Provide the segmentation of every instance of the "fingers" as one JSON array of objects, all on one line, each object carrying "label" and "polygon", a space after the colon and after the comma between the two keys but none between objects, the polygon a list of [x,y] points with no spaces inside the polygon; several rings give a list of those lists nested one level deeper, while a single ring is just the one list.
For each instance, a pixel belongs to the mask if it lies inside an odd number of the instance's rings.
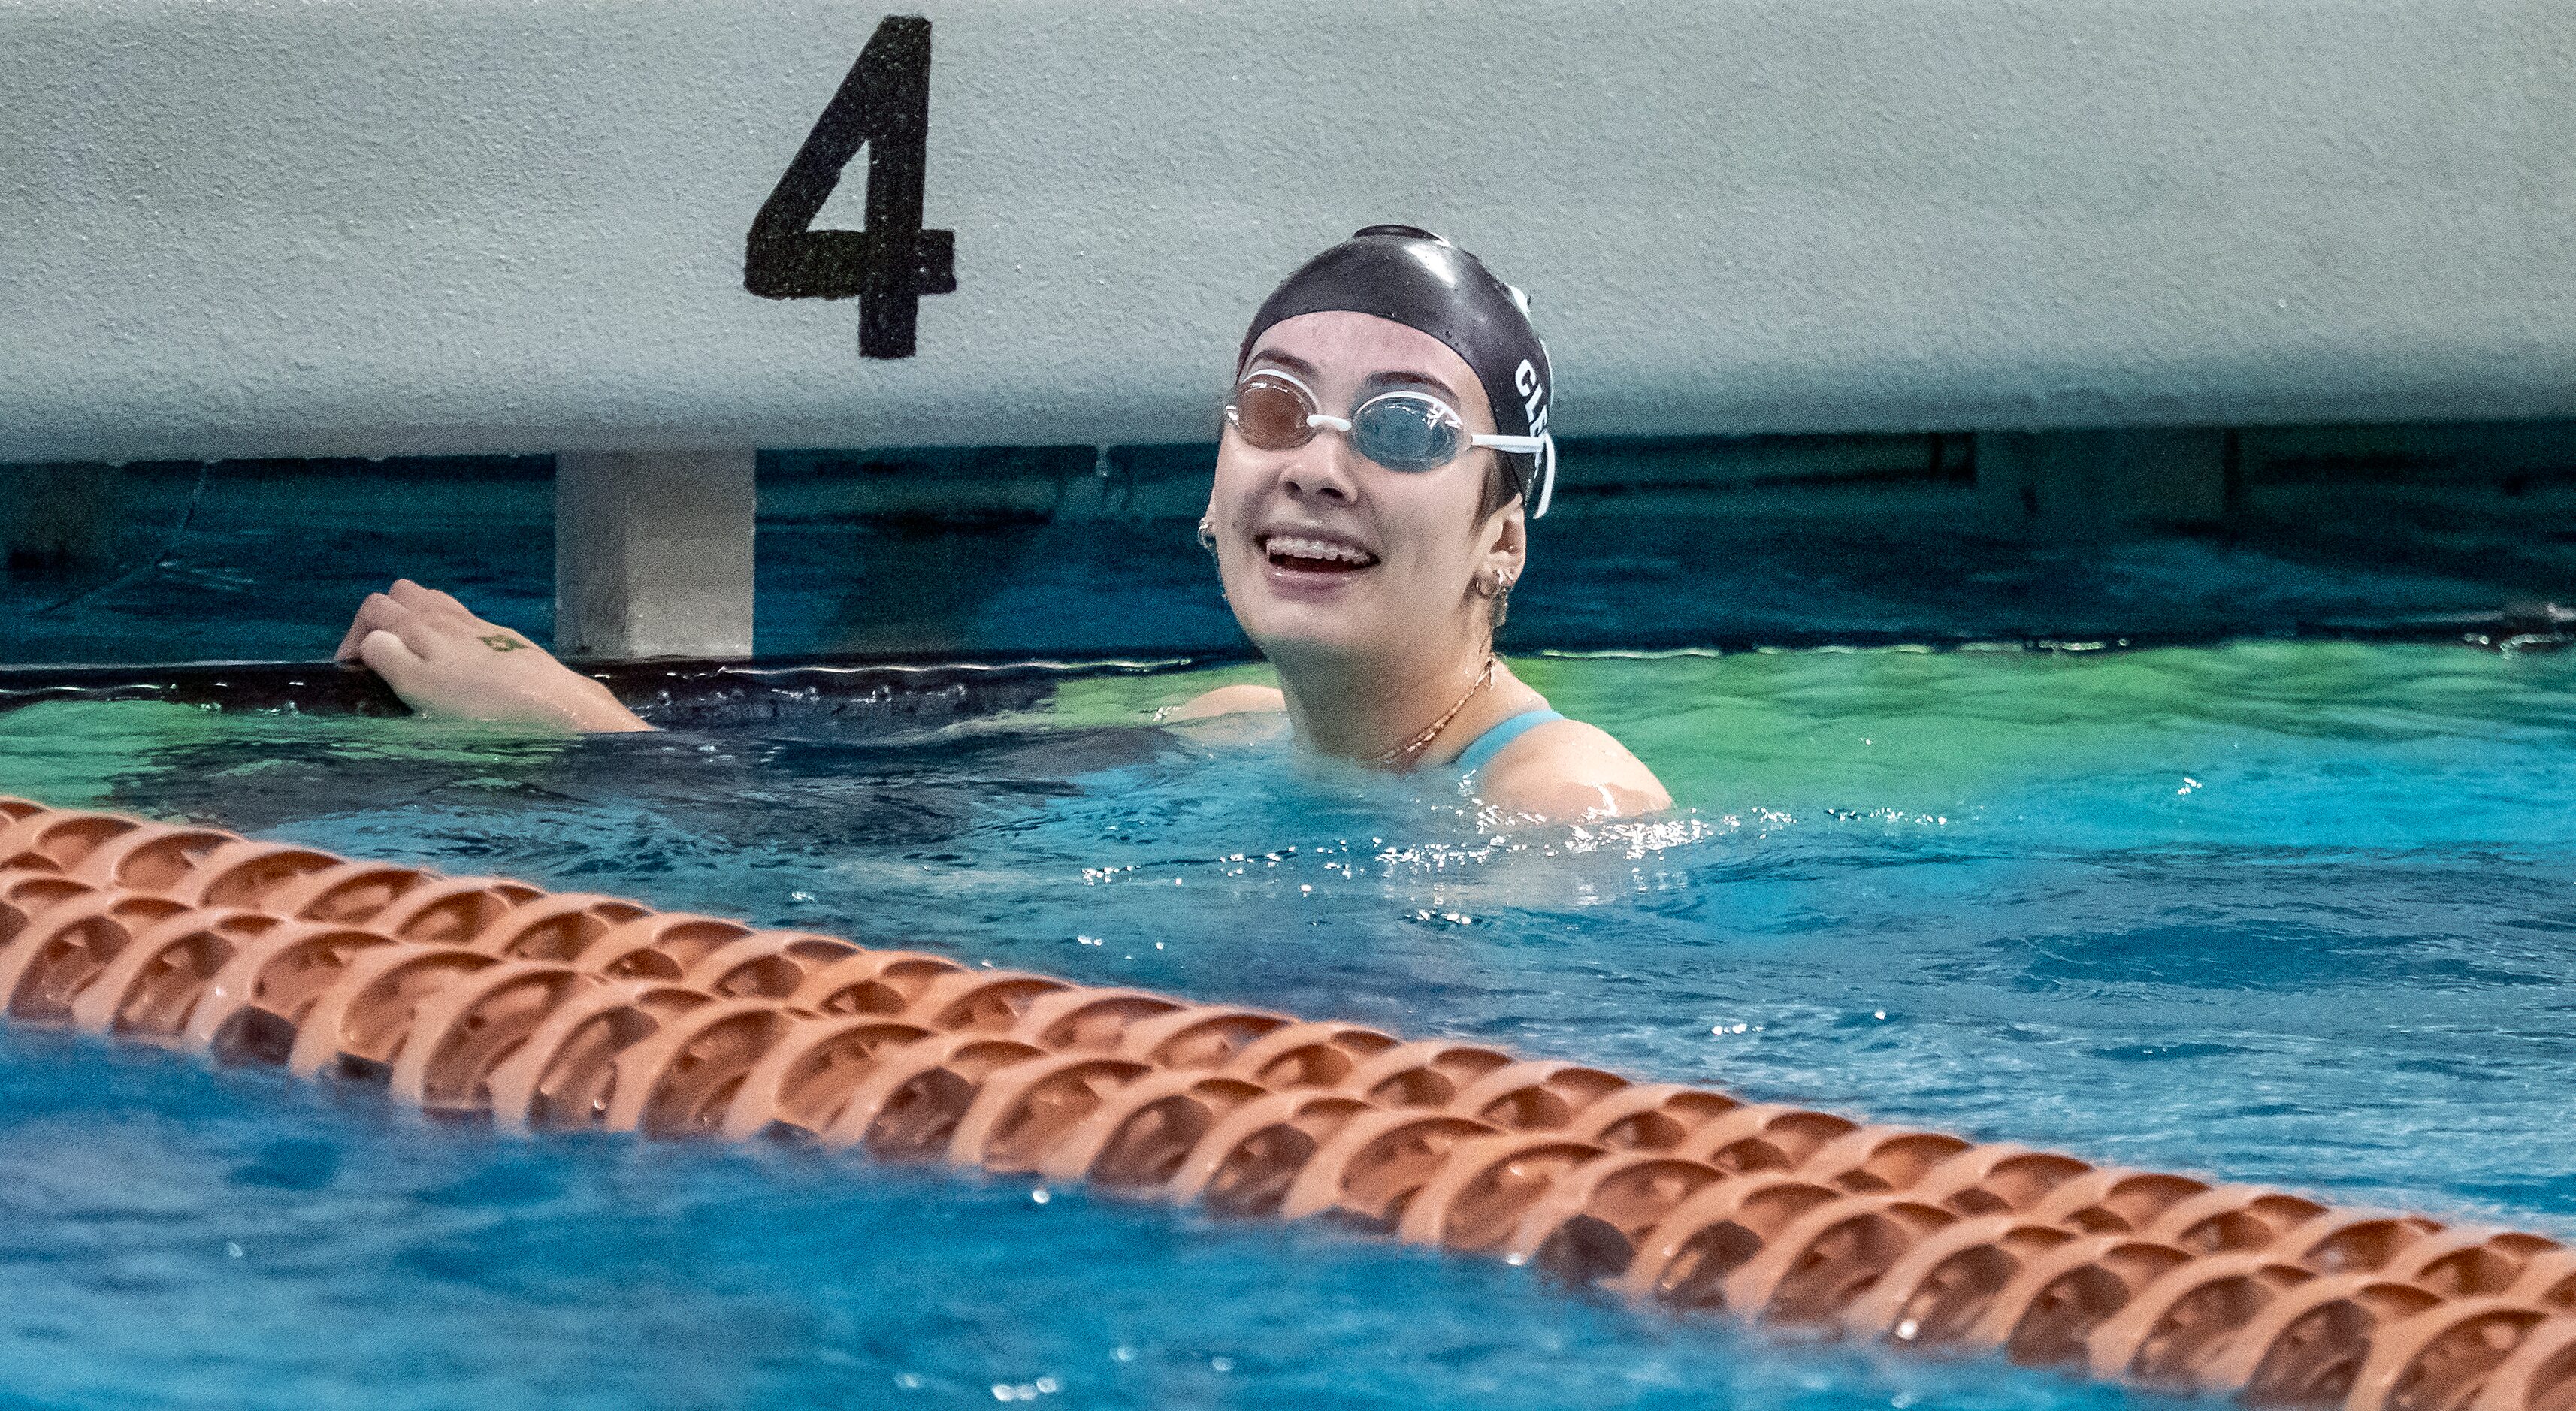
[{"label": "fingers", "polygon": [[346,661],[359,659],[361,642],[371,632],[387,628],[397,614],[403,611],[398,604],[382,593],[371,593],[362,602],[349,628],[334,654],[336,660]]},{"label": "fingers", "polygon": [[441,614],[426,614],[397,602],[385,594],[373,594],[362,605],[351,635],[358,638],[362,649],[365,637],[380,632],[389,633],[400,639],[417,658],[429,659],[452,651],[455,644],[454,628],[462,626]]},{"label": "fingers", "polygon": [[368,632],[358,643],[357,656],[409,704],[425,682],[427,665],[417,653],[392,631],[379,629]]},{"label": "fingers", "polygon": [[396,579],[387,592],[395,601],[417,612],[444,613],[471,621],[480,621],[459,599],[444,591],[427,587],[407,578]]},{"label": "fingers", "polygon": [[360,644],[371,631],[388,630],[403,635],[416,654],[427,654],[431,638],[420,630],[431,620],[446,620],[469,626],[483,625],[461,601],[450,594],[423,586],[408,578],[395,580],[387,591],[368,595],[333,654],[335,660],[348,661],[360,658]]}]

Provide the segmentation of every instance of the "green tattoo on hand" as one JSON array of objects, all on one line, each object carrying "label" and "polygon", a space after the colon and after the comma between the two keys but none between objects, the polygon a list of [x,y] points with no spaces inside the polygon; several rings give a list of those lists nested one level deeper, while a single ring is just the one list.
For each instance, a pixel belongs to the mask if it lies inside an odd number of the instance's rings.
[{"label": "green tattoo on hand", "polygon": [[504,652],[526,648],[528,644],[506,634],[495,634],[479,637],[481,642],[496,652]]}]

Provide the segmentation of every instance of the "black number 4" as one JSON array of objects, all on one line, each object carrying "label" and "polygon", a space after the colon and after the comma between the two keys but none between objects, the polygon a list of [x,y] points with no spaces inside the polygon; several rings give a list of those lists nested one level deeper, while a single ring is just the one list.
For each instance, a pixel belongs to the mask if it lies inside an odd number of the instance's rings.
[{"label": "black number 4", "polygon": [[[914,355],[919,296],[954,292],[954,232],[923,229],[931,24],[925,17],[889,17],[882,21],[752,223],[746,242],[744,285],[750,293],[770,298],[860,299],[860,355],[872,358],[902,358]],[[869,152],[864,231],[809,228],[862,145]]]}]

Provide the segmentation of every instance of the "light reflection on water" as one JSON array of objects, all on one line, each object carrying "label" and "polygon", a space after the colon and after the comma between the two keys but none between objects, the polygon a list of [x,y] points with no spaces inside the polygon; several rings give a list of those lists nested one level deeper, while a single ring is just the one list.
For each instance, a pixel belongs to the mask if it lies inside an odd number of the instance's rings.
[{"label": "light reflection on water", "polygon": [[[1985,1136],[2576,1232],[2576,1136],[2563,1121],[2576,884],[2576,660],[2441,648],[2271,644],[2138,654],[1826,653],[1522,663],[1560,706],[1612,728],[1662,772],[1686,810],[1667,820],[1577,830],[1509,825],[1454,793],[1286,759],[1260,721],[1176,735],[1142,726],[1153,706],[1202,682],[1087,683],[1043,715],[888,740],[736,734],[535,744],[416,724],[217,717],[156,707],[40,708],[0,719],[0,790],[202,817],[370,856],[413,858],[1058,973],[1452,1036]],[[6,1386],[51,1405],[193,1400],[521,1405],[988,1404],[1003,1390],[1062,1405],[2081,1404],[2113,1398],[2041,1376],[1780,1345],[1551,1294],[1520,1273],[1311,1230],[1247,1229],[1063,1193],[796,1153],[506,1140],[425,1125],[367,1097],[42,1035],[0,1034],[0,1199],[8,1203]]]}]

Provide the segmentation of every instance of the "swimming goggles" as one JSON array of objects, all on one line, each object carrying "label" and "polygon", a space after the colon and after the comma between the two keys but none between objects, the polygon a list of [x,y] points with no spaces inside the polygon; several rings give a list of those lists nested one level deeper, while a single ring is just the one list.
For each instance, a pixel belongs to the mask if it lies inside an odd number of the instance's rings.
[{"label": "swimming goggles", "polygon": [[1325,427],[1343,433],[1360,456],[1389,470],[1416,474],[1446,465],[1472,446],[1545,457],[1548,483],[1533,517],[1544,513],[1547,490],[1552,490],[1554,449],[1551,438],[1468,433],[1456,409],[1432,394],[1411,388],[1386,391],[1364,401],[1345,418],[1320,413],[1315,395],[1294,377],[1267,368],[1239,381],[1223,415],[1248,444],[1263,450],[1284,452],[1304,445]]}]

